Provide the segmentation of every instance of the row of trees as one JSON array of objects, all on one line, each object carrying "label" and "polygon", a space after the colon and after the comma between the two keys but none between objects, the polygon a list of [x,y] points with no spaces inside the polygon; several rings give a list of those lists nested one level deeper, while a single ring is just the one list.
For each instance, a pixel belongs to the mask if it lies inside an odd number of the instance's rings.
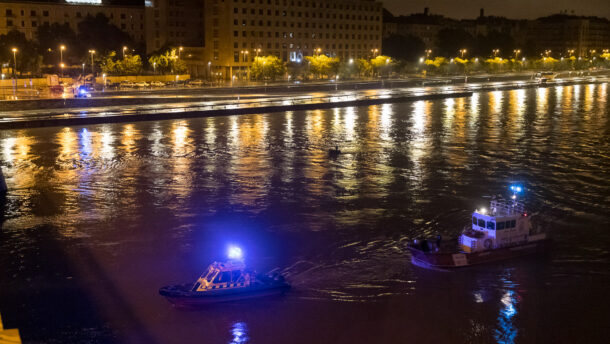
[{"label": "row of trees", "polygon": [[252,63],[250,70],[250,78],[254,80],[275,80],[282,77],[287,74],[293,79],[314,77],[319,79],[326,78],[332,79],[358,76],[361,77],[368,77],[376,75],[388,75],[392,70],[394,63],[391,57],[381,55],[371,59],[356,59],[342,60],[336,57],[330,57],[325,55],[305,56],[303,62],[292,62],[286,63],[276,56],[271,55],[267,56],[257,56]]},{"label": "row of trees", "polygon": [[[102,72],[108,75],[139,75],[143,73],[144,69],[142,58],[136,54],[125,54],[120,59],[116,51],[110,51],[100,62]],[[147,62],[154,73],[163,74],[181,74],[187,72],[187,67],[185,62],[178,57],[177,50],[169,48],[165,51],[159,52],[150,56]]]},{"label": "row of trees", "polygon": [[610,67],[610,53],[605,53],[598,56],[589,58],[578,58],[574,56],[557,59],[552,57],[526,58],[517,59],[513,58],[508,59],[497,57],[484,59],[474,58],[462,58],[458,57],[450,59],[443,57],[436,57],[432,59],[426,59],[415,68],[419,71],[425,71],[430,74],[467,74],[473,72],[482,72],[495,73],[511,71],[538,70],[580,70],[595,67]]}]

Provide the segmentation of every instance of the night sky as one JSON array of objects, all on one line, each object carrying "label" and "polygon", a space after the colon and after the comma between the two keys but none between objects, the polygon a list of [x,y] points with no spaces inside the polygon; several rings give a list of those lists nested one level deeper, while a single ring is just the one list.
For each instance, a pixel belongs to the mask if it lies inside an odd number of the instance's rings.
[{"label": "night sky", "polygon": [[395,15],[405,15],[422,12],[425,7],[429,7],[431,13],[444,15],[449,17],[458,18],[474,18],[478,16],[480,8],[484,8],[486,15],[504,16],[510,18],[523,18],[532,19],[553,14],[559,13],[559,11],[567,9],[570,14],[573,9],[575,15],[598,16],[610,18],[610,0],[464,0],[460,1],[452,0],[381,0],[386,8]]}]

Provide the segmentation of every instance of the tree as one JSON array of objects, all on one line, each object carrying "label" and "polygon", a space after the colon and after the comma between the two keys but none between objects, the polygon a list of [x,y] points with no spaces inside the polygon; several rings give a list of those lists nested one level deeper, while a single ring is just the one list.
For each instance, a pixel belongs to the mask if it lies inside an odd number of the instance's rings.
[{"label": "tree", "polygon": [[305,58],[308,62],[311,73],[318,75],[318,77],[331,77],[336,75],[338,71],[340,61],[339,58],[334,57],[330,57],[320,54],[322,55],[310,56],[306,56]]},{"label": "tree", "polygon": [[81,59],[87,58],[89,49],[94,49],[100,56],[104,56],[111,51],[120,51],[124,45],[130,47],[136,46],[128,34],[117,27],[110,23],[109,19],[103,13],[99,13],[94,16],[88,15],[77,25],[78,29],[78,49]]},{"label": "tree", "polygon": [[426,71],[429,73],[441,73],[444,69],[447,64],[447,60],[443,57],[435,57],[434,60],[428,59],[427,58],[424,62],[426,66]]},{"label": "tree", "polygon": [[445,56],[456,56],[462,48],[472,52],[473,45],[474,39],[469,33],[461,29],[456,29],[446,28],[440,30],[437,35],[438,41],[439,51],[440,55]]},{"label": "tree", "polygon": [[16,55],[17,71],[21,74],[24,72],[32,72],[36,73],[40,68],[41,60],[37,52],[36,46],[33,42],[26,39],[25,34],[16,30],[12,30],[5,34],[0,35],[0,65],[5,64],[13,69],[14,61],[14,55],[12,51],[13,47],[17,49]]},{"label": "tree", "polygon": [[50,24],[46,23],[38,27],[36,34],[36,38],[38,45],[38,52],[43,58],[43,63],[57,65],[60,59],[60,46],[63,45],[67,48],[63,53],[63,59],[68,65],[79,60],[78,57],[77,47],[78,47],[76,34],[67,23],[62,24],[56,23]]},{"label": "tree", "polygon": [[493,73],[502,71],[507,64],[510,61],[499,57],[494,57],[496,58],[490,58],[485,60],[485,64],[489,72]]},{"label": "tree", "polygon": [[187,71],[186,63],[182,60],[178,58],[177,51],[175,48],[170,48],[164,52],[160,52],[157,54],[151,56],[148,60],[150,66],[154,66],[154,69],[158,72],[162,74],[181,74]]},{"label": "tree", "polygon": [[370,63],[374,71],[375,72],[379,75],[383,73],[385,74],[389,74],[391,72],[393,64],[393,63],[392,59],[388,56],[380,55],[370,60]]},{"label": "tree", "polygon": [[250,70],[251,77],[256,80],[276,80],[276,78],[281,77],[286,71],[286,65],[281,59],[274,55],[270,55],[268,56],[259,56],[255,57]]},{"label": "tree", "polygon": [[373,68],[369,60],[363,59],[358,59],[357,62],[357,69],[360,77],[361,76],[371,76],[373,72]]},{"label": "tree", "polygon": [[140,56],[135,54],[133,55],[126,55],[120,60],[117,59],[117,55],[115,51],[111,51],[102,61],[102,71],[109,75],[137,75],[141,73],[142,69],[142,62]]},{"label": "tree", "polygon": [[425,43],[418,37],[411,35],[407,35],[405,36],[395,34],[383,39],[382,43],[382,47],[383,54],[388,55],[396,59],[414,62],[420,58],[426,48]]}]

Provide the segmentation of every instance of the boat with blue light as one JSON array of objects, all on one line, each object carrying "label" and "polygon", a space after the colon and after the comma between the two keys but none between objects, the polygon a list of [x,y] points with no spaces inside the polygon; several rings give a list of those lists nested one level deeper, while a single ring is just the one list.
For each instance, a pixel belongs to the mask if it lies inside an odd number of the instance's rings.
[{"label": "boat with blue light", "polygon": [[241,300],[283,294],[289,290],[290,286],[280,274],[260,274],[246,268],[242,258],[241,249],[234,247],[229,249],[229,260],[225,262],[214,262],[208,268],[194,283],[167,286],[160,288],[159,293],[163,296],[173,305],[178,308],[195,308],[215,303]]},{"label": "boat with blue light", "polygon": [[513,192],[511,199],[493,198],[490,202],[489,210],[485,208],[475,210],[472,214],[472,223],[466,226],[458,239],[443,241],[440,236],[432,240],[415,240],[406,246],[411,254],[412,263],[420,267],[442,269],[464,267],[544,252],[549,246],[550,240],[545,233],[533,227],[530,219],[523,204],[518,197],[523,191],[523,187],[514,185],[510,188]]}]

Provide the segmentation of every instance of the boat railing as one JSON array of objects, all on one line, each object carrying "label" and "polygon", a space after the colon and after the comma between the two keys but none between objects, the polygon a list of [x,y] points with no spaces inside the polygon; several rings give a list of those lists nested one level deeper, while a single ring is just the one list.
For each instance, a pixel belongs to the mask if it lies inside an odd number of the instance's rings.
[{"label": "boat railing", "polygon": [[490,207],[492,214],[496,216],[521,214],[525,212],[525,209],[523,204],[517,201],[511,201],[500,199],[502,200],[491,200]]}]

